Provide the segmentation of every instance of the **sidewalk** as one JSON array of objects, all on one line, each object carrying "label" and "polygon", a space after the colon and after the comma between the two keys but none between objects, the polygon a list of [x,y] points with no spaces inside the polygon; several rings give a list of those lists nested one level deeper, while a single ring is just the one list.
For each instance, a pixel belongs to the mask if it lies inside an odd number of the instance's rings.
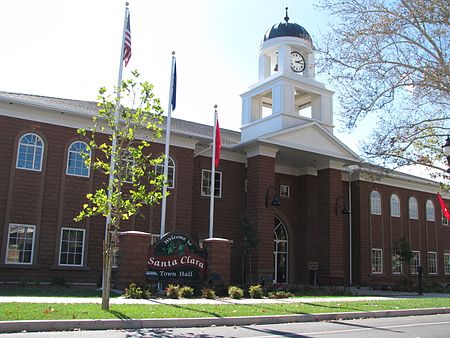
[{"label": "sidewalk", "polygon": [[[435,309],[396,310],[365,312],[333,313],[317,314],[305,314],[274,316],[237,317],[215,318],[180,318],[136,319],[72,320],[62,320],[0,321],[0,332],[37,331],[66,330],[80,329],[87,330],[157,328],[207,326],[215,325],[220,326],[233,325],[272,324],[295,322],[352,319],[359,318],[443,314],[450,313],[450,308],[437,308]],[[310,298],[264,299],[239,299],[221,298],[216,300],[202,299],[126,299],[121,297],[109,299],[111,304],[146,304],[151,305],[162,304],[175,305],[198,304],[245,304],[306,303],[319,302],[385,300],[408,298],[443,297],[450,298],[450,294],[438,294],[428,293],[421,296],[416,293],[381,291],[365,289],[351,289],[351,292],[357,296],[350,297]],[[1,296],[0,302],[37,303],[101,303],[101,298],[76,298],[54,297],[13,297]]]}]

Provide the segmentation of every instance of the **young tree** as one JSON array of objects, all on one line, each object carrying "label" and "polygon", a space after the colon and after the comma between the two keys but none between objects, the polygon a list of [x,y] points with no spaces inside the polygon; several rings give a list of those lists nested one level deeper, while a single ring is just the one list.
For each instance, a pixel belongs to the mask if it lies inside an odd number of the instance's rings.
[{"label": "young tree", "polygon": [[[247,215],[243,215],[240,221],[244,236],[244,246],[243,248],[244,254],[242,257],[244,262],[244,257],[247,256],[249,261],[249,266],[250,284],[253,284],[253,276],[252,259],[253,251],[257,246],[259,242],[259,237],[257,232],[253,225],[248,221]],[[244,279],[245,277],[245,270],[244,272]],[[242,265],[245,267],[245,264]]]},{"label": "young tree", "polygon": [[320,7],[331,15],[330,33],[324,37],[322,45],[318,47],[321,71],[328,74],[337,90],[339,101],[342,108],[341,119],[347,130],[351,130],[366,117],[373,116],[377,121],[372,135],[362,143],[362,150],[369,161],[387,166],[395,167],[416,164],[436,169],[443,175],[442,165],[445,160],[440,147],[450,132],[450,106],[449,25],[450,6],[447,0],[321,0]]},{"label": "young tree", "polygon": [[[161,189],[164,180],[161,175],[157,175],[154,169],[156,164],[162,163],[163,157],[155,157],[149,152],[150,142],[161,136],[162,111],[159,100],[154,95],[152,85],[147,82],[138,83],[139,73],[134,70],[132,79],[123,81],[120,89],[114,89],[116,97],[112,97],[104,87],[99,90],[98,103],[98,111],[93,117],[94,125],[91,130],[79,129],[78,133],[87,138],[90,152],[96,157],[84,154],[86,164],[110,177],[104,187],[86,195],[87,201],[75,220],[80,221],[85,218],[100,215],[107,218],[103,248],[103,258],[102,309],[109,309],[109,302],[112,256],[121,222],[138,213],[141,208],[158,202],[162,197]],[[109,142],[98,142],[98,133],[104,133],[109,134],[108,138]],[[120,119],[114,118],[118,108]]]}]

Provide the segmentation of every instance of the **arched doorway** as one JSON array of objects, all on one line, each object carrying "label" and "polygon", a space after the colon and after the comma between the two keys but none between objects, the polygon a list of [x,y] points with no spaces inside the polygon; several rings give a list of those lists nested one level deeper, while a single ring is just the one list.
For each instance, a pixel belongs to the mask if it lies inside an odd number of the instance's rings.
[{"label": "arched doorway", "polygon": [[273,283],[287,283],[288,279],[288,236],[286,228],[284,224],[278,216],[274,216],[274,274]]}]

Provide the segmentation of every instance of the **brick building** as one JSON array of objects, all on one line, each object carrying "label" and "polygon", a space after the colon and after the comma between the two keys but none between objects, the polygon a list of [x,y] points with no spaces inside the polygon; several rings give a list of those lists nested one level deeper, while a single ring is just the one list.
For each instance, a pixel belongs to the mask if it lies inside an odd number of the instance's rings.
[{"label": "brick building", "polygon": [[[317,270],[319,275],[342,279],[351,284],[394,283],[410,271],[391,251],[402,237],[407,239],[414,253],[412,269],[422,265],[429,281],[450,282],[450,225],[442,216],[436,196],[439,187],[435,182],[403,173],[389,173],[363,165],[357,155],[333,135],[333,93],[315,79],[314,50],[310,36],[302,26],[286,21],[270,28],[265,35],[260,49],[258,81],[242,94],[242,118],[241,133],[222,129],[222,156],[216,173],[214,237],[232,239],[231,262],[231,281],[238,283],[263,280],[278,283],[305,284],[310,282],[311,270]],[[73,221],[85,200],[86,193],[93,191],[105,182],[105,176],[85,167],[78,155],[85,145],[75,130],[89,127],[96,105],[92,102],[0,92],[0,225],[0,283],[23,282],[51,283],[60,280],[76,284],[96,284],[101,278],[102,259],[101,250],[106,221],[100,217],[77,223]],[[173,177],[168,200],[166,230],[186,233],[195,241],[208,238],[212,127],[182,120],[172,119],[170,173]],[[151,233],[156,240],[160,231],[161,206],[155,205],[143,211],[143,215],[134,218],[121,229]],[[243,222],[252,224],[260,240],[252,253],[252,268],[245,252]],[[164,144],[164,137],[152,145],[154,153],[162,153]],[[447,203],[450,195],[442,193]]]}]

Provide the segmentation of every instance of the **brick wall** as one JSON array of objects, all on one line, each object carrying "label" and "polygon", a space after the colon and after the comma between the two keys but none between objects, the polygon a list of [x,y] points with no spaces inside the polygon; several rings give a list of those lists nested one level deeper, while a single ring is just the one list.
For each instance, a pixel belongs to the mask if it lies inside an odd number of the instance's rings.
[{"label": "brick wall", "polygon": [[[448,282],[449,276],[444,275],[443,254],[450,251],[450,227],[442,225],[440,208],[435,194],[382,185],[375,182],[367,182],[359,181],[352,184],[354,197],[353,201],[354,241],[354,277],[355,283],[366,284],[370,283],[391,284],[396,282],[408,273],[408,268],[404,265],[402,274],[392,273],[391,264],[391,252],[396,242],[403,236],[408,240],[413,251],[420,251],[422,265],[426,274],[428,270],[427,253],[431,251],[437,252],[437,275],[427,275],[427,282]],[[371,248],[383,249],[383,274],[371,274]],[[381,194],[382,208],[382,215],[371,215],[370,210],[370,194],[374,189]],[[390,217],[390,198],[393,193],[399,196],[401,217]],[[409,219],[408,202],[411,195],[417,199],[419,216],[417,220]],[[426,209],[425,205],[428,198],[434,203],[435,213],[435,221],[426,221]]]}]

